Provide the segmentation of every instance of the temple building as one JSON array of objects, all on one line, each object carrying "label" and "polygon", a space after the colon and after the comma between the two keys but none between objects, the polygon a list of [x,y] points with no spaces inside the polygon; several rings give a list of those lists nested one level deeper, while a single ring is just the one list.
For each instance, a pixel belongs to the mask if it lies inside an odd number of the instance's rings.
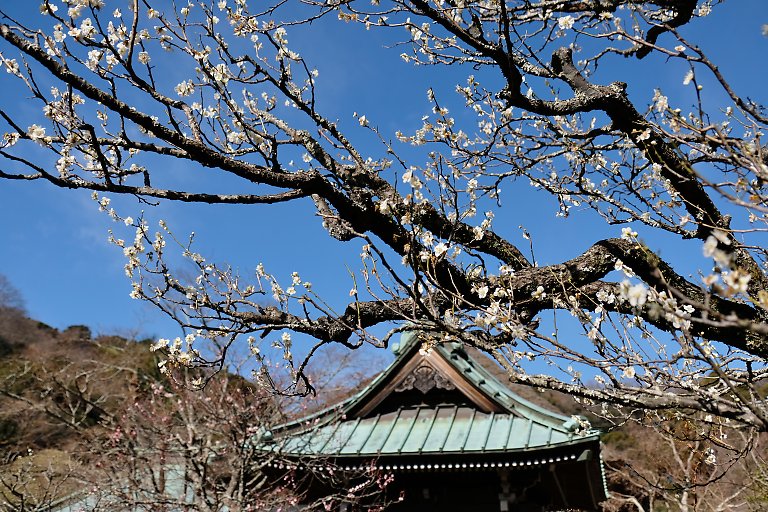
[{"label": "temple building", "polygon": [[[488,512],[492,511],[541,512],[567,509],[593,511],[607,495],[598,433],[581,418],[564,416],[537,406],[514,393],[456,342],[439,343],[426,349],[415,333],[406,333],[395,350],[396,358],[386,370],[358,393],[337,406],[274,429],[270,434],[269,448],[288,460],[327,460],[333,467],[350,472],[372,466],[394,477],[386,492],[396,502],[386,509],[395,512]],[[309,494],[322,493],[322,489],[313,489]],[[353,510],[344,504],[340,510]]]}]

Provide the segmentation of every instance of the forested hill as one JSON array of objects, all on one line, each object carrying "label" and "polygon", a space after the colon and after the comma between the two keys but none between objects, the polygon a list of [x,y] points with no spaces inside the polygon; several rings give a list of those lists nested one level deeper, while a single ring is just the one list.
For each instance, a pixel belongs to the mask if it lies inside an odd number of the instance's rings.
[{"label": "forested hill", "polygon": [[95,447],[114,419],[135,396],[141,388],[160,378],[155,355],[148,350],[149,342],[134,342],[115,336],[92,337],[90,329],[84,326],[73,326],[62,331],[50,327],[26,316],[21,308],[0,306],[0,455],[0,510],[15,510],[25,502],[27,507],[38,506],[70,493],[82,485],[74,477],[92,457],[91,449]]},{"label": "forested hill", "polygon": [[[172,379],[159,371],[160,354],[150,350],[152,340],[136,341],[109,335],[94,336],[87,326],[73,326],[60,331],[28,317],[22,307],[0,306],[0,510],[42,510],[61,499],[92,487],[136,490],[149,483],[154,487],[140,490],[161,501],[168,498],[149,472],[172,461],[200,469],[200,477],[222,494],[217,486],[232,480],[235,468],[258,463],[248,441],[259,431],[343,398],[364,383],[371,370],[370,359],[331,353],[320,354],[313,376],[320,393],[311,400],[292,397],[274,397],[240,375],[223,372],[212,374],[196,370],[174,374]],[[246,500],[263,500],[263,494],[242,496]],[[202,390],[194,387],[201,377],[207,383]],[[125,480],[129,470],[137,479],[130,484]]]},{"label": "forested hill", "polygon": [[61,331],[26,317],[21,311],[11,308],[0,308],[0,451],[11,456],[22,451],[48,449],[70,449],[76,441],[79,433],[97,424],[127,399],[139,383],[160,379],[156,356],[149,349],[149,342],[136,342],[115,336],[92,337],[90,329],[85,326],[73,326]]}]

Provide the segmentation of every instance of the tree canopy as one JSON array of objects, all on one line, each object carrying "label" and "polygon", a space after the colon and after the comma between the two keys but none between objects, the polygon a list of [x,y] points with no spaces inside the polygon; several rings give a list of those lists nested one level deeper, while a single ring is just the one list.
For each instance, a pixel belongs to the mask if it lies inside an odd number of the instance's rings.
[{"label": "tree canopy", "polygon": [[[426,344],[454,338],[487,352],[507,369],[511,381],[565,392],[609,408],[692,411],[766,430],[768,423],[764,386],[768,348],[768,281],[765,243],[768,159],[761,135],[768,119],[762,104],[741,94],[686,30],[734,2],[683,0],[382,0],[276,1],[270,4],[243,0],[197,1],[175,4],[160,1],[44,0],[38,9],[2,12],[0,59],[13,86],[0,102],[4,133],[0,177],[91,190],[103,210],[134,232],[124,239],[117,227],[110,240],[124,250],[135,297],[154,303],[176,319],[188,335],[153,346],[165,354],[163,365],[222,365],[232,343],[248,344],[263,382],[272,382],[276,365],[266,356],[273,346],[281,352],[280,365],[301,382],[306,361],[324,343],[388,345],[393,334],[414,328],[428,335]],[[268,223],[271,204],[310,202],[330,237],[361,257],[347,305],[325,300],[299,272],[279,277],[254,261],[255,273],[242,275],[208,259],[171,227],[110,209],[111,194],[133,195],[146,204],[161,200],[261,207]],[[434,85],[426,91],[430,109],[416,126],[405,122],[393,131],[345,104],[347,120],[330,113],[318,92],[324,64],[306,61],[293,35],[306,44],[315,26],[333,22],[352,45],[372,34],[390,43],[374,59],[397,59],[429,69]],[[588,241],[587,249],[552,262],[535,258],[536,236],[515,229],[522,196],[536,194]],[[210,186],[201,191],[166,170],[176,160],[211,177]],[[671,82],[647,72],[673,64],[686,71]],[[654,80],[654,95],[638,99],[632,84]],[[194,270],[177,271],[169,254],[182,253]],[[293,350],[295,335],[317,340],[313,348]],[[16,104],[30,94],[37,108],[17,109]],[[201,350],[204,339],[214,343],[214,352]]]}]

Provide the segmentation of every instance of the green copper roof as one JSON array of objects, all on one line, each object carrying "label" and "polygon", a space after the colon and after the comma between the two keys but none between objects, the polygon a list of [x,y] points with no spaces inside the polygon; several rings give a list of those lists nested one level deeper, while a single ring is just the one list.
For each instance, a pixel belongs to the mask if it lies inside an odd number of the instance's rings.
[{"label": "green copper roof", "polygon": [[403,408],[392,412],[361,418],[333,422],[320,426],[310,428],[300,433],[280,439],[275,446],[276,452],[314,456],[379,456],[460,453],[482,453],[523,451],[569,445],[582,442],[584,438],[566,430],[561,424],[556,426],[506,413],[485,413],[470,407],[440,406]]},{"label": "green copper roof", "polygon": [[[269,449],[288,455],[340,457],[413,455],[418,454],[509,453],[568,446],[597,440],[597,431],[577,431],[578,422],[569,417],[546,410],[519,397],[467,354],[460,343],[437,344],[427,352],[421,350],[421,343],[414,333],[405,333],[395,351],[398,357],[385,371],[358,393],[343,403],[296,422],[277,427]],[[430,365],[430,371],[439,372],[433,368],[448,368],[455,380],[462,380],[463,388],[492,406],[493,410],[485,410],[470,403],[431,405],[414,404],[399,406],[394,410],[378,411],[370,404],[383,394],[391,393],[401,376],[411,367]]]}]

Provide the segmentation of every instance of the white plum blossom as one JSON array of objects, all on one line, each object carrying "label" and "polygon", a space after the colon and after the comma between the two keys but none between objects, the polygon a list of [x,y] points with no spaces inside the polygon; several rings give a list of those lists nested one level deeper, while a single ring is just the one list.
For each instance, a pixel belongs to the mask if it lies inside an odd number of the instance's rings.
[{"label": "white plum blossom", "polygon": [[420,180],[413,171],[413,169],[410,169],[403,174],[402,179],[403,183],[408,183],[415,189],[419,189],[423,186]]},{"label": "white plum blossom", "polygon": [[703,17],[708,16],[712,11],[711,5],[707,3],[703,3],[699,8],[697,12],[697,16]]},{"label": "white plum blossom", "polygon": [[40,142],[44,140],[46,133],[45,128],[40,126],[36,124],[33,124],[27,128],[27,135],[34,141]]},{"label": "white plum blossom", "polygon": [[643,284],[639,283],[632,285],[626,280],[621,283],[621,293],[622,299],[628,301],[631,306],[638,308],[643,306],[646,302],[648,298],[648,289]]},{"label": "white plum blossom", "polygon": [[258,346],[257,345],[257,341],[255,337],[254,336],[250,336],[247,338],[247,342],[250,348],[250,350],[252,354],[257,356],[260,354],[260,350]]},{"label": "white plum blossom", "polygon": [[637,137],[638,142],[639,141],[643,141],[648,140],[651,136],[652,132],[651,132],[650,128],[643,130]]},{"label": "white plum blossom", "polygon": [[[727,266],[730,264],[731,257],[727,252],[719,248],[719,244],[723,242],[724,235],[720,232],[716,230],[714,235],[710,235],[703,245],[703,256],[713,258],[718,265]],[[726,245],[731,243],[729,240],[725,239]],[[717,236],[719,232],[722,236]]]},{"label": "white plum blossom", "polygon": [[92,36],[96,34],[96,28],[90,18],[86,18],[81,23],[80,27],[72,27],[68,32],[69,35],[75,38],[80,38],[87,39],[92,38]]},{"label": "white plum blossom", "polygon": [[21,137],[18,132],[12,132],[10,133],[5,133],[3,137],[4,143],[4,147],[10,147],[16,144]]},{"label": "white plum blossom", "polygon": [[558,27],[564,30],[568,30],[571,29],[574,25],[574,21],[575,21],[573,17],[569,15],[568,15],[558,18]]},{"label": "white plum blossom", "polygon": [[160,350],[167,347],[170,342],[170,340],[162,338],[159,338],[155,343],[151,345],[150,350],[154,352],[155,351]]},{"label": "white plum blossom", "polygon": [[596,294],[596,299],[602,303],[611,304],[615,303],[615,295],[612,293],[608,293],[605,289],[600,289]]},{"label": "white plum blossom", "polygon": [[85,65],[92,71],[96,71],[98,67],[100,59],[101,59],[104,53],[100,50],[95,49],[88,52],[88,59]]},{"label": "white plum blossom", "polygon": [[183,97],[191,95],[194,91],[194,86],[191,80],[187,80],[189,81],[184,81],[180,83],[175,87],[175,91],[178,95]]},{"label": "white plum blossom", "polygon": [[668,101],[668,97],[661,94],[661,90],[655,88],[653,100],[654,104],[654,107],[657,112],[663,112],[667,110],[669,106]]},{"label": "white plum blossom", "polygon": [[241,144],[247,140],[246,133],[233,131],[227,134],[227,139],[229,143],[234,144]]},{"label": "white plum blossom", "polygon": [[388,199],[384,198],[382,199],[377,204],[377,208],[381,213],[386,214],[391,213],[392,211],[392,204]]},{"label": "white plum blossom", "polygon": [[220,63],[212,68],[211,73],[215,81],[226,85],[231,78],[231,74],[228,67],[225,63]]},{"label": "white plum blossom", "polygon": [[723,231],[718,229],[714,229],[712,233],[715,238],[721,243],[725,245],[730,245],[731,243],[730,239],[729,239],[727,234]]},{"label": "white plum blossom", "polygon": [[748,290],[748,284],[751,279],[751,275],[739,269],[736,269],[732,271],[723,273],[723,282],[728,286],[729,290],[732,294],[746,293]]},{"label": "white plum blossom", "polygon": [[60,43],[64,41],[67,36],[67,35],[62,29],[62,25],[58,24],[54,26],[53,35],[54,40],[58,43]]},{"label": "white plum blossom", "polygon": [[288,44],[287,34],[287,30],[283,27],[279,27],[274,31],[273,35],[276,41],[283,46]]},{"label": "white plum blossom", "polygon": [[713,236],[710,235],[705,242],[703,246],[703,255],[706,257],[712,257],[714,254],[718,244],[717,239]]},{"label": "white plum blossom", "polygon": [[41,4],[39,9],[41,14],[46,15],[54,13],[58,11],[58,6],[55,6],[57,5],[45,2]]},{"label": "white plum blossom", "polygon": [[634,272],[626,265],[625,265],[623,261],[619,259],[617,259],[614,265],[614,270],[618,271],[622,271],[627,277],[634,277]]},{"label": "white plum blossom", "polygon": [[638,233],[631,228],[629,227],[624,227],[626,228],[622,228],[622,233],[621,237],[622,239],[631,241],[635,239],[638,235]]}]

